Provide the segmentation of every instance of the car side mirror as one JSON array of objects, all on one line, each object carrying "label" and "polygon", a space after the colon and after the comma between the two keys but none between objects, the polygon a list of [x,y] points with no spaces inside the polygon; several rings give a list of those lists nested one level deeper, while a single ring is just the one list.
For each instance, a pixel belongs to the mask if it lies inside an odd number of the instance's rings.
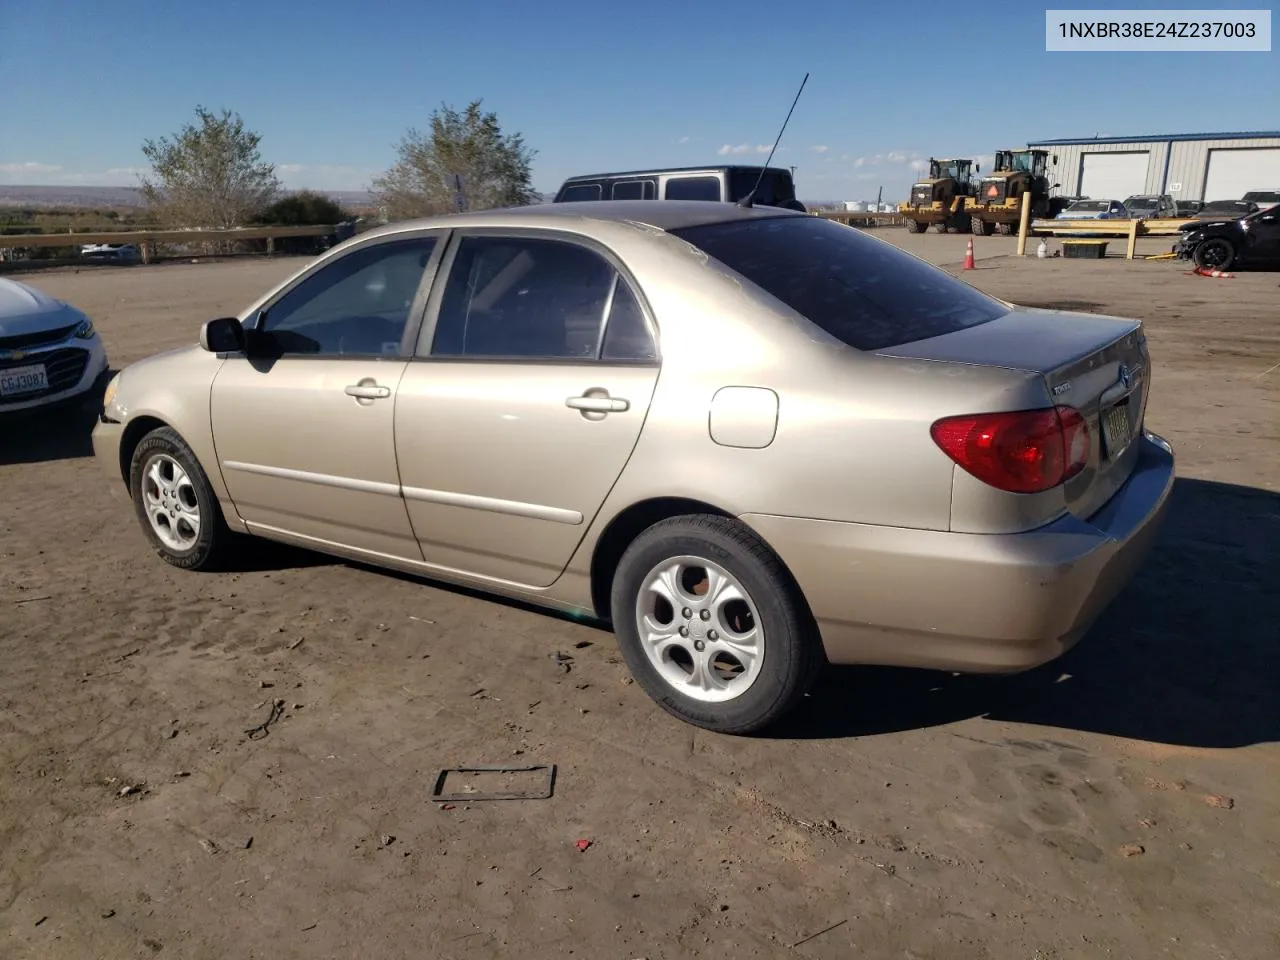
[{"label": "car side mirror", "polygon": [[207,321],[201,328],[199,342],[202,349],[215,353],[228,353],[245,352],[246,338],[244,329],[239,320],[233,317],[225,317]]},{"label": "car side mirror", "polygon": [[1051,189],[1056,189],[1061,187],[1061,183],[1054,183]]}]

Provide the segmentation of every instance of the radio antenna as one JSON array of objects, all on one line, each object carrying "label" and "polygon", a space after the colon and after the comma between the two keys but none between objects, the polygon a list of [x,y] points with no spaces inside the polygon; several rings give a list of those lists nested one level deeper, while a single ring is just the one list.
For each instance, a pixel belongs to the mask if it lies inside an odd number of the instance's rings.
[{"label": "radio antenna", "polygon": [[750,192],[738,201],[739,207],[748,208],[753,206],[754,197],[763,179],[773,155],[776,150],[810,74],[806,72],[799,89],[788,112],[777,137],[772,146],[764,166],[761,170],[756,182]]}]

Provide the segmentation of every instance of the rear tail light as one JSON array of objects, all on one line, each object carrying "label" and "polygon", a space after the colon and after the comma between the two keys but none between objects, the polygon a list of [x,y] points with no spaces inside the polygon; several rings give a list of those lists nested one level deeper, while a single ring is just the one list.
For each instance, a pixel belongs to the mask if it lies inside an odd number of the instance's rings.
[{"label": "rear tail light", "polygon": [[1036,493],[1056,487],[1081,471],[1087,463],[1090,444],[1087,424],[1077,410],[1065,406],[1037,410],[970,415],[945,418],[933,423],[931,434],[938,446],[963,469],[980,480],[1001,490],[1018,493]]}]

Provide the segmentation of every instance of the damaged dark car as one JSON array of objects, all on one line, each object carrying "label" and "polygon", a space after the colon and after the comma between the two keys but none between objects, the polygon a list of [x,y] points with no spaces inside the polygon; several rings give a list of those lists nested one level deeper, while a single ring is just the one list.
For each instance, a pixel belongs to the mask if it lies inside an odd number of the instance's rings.
[{"label": "damaged dark car", "polygon": [[1180,240],[1174,245],[1174,251],[1180,259],[1191,260],[1199,269],[1212,270],[1249,269],[1280,270],[1280,206],[1270,206],[1238,218],[1190,222],[1183,226]]}]

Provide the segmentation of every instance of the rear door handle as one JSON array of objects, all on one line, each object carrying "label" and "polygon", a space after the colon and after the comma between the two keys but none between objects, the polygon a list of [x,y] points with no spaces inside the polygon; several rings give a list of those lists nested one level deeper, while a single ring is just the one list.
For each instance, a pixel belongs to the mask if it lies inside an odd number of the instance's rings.
[{"label": "rear door handle", "polygon": [[346,386],[344,392],[348,395],[360,399],[375,399],[386,398],[390,396],[391,392],[390,388],[385,386],[359,384]]},{"label": "rear door handle", "polygon": [[625,399],[619,398],[592,396],[568,397],[565,402],[567,407],[583,411],[600,413],[623,412],[629,409],[629,402]]}]

